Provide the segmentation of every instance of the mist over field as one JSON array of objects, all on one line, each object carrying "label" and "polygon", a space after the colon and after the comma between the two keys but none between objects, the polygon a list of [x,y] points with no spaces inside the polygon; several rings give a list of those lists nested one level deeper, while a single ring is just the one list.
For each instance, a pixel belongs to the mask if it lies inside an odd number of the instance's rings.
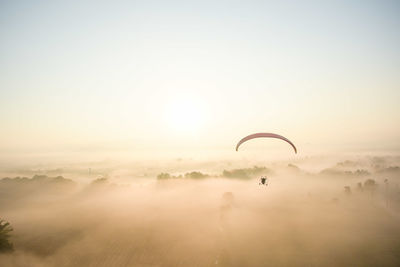
[{"label": "mist over field", "polygon": [[[10,239],[14,250],[0,254],[0,266],[24,266],[400,266],[400,156],[361,156],[348,158],[326,160],[322,157],[312,157],[299,159],[294,162],[285,161],[265,162],[256,166],[237,161],[201,161],[190,159],[178,159],[167,161],[138,163],[100,162],[44,165],[32,164],[9,168],[3,167],[1,172],[4,176],[0,181],[0,218],[10,223],[13,229]],[[259,185],[260,175],[268,175],[268,186]]]},{"label": "mist over field", "polygon": [[400,267],[400,1],[387,0],[371,1],[266,1],[254,0],[240,1],[112,0],[98,1],[78,0],[62,1],[0,0],[0,267],[206,267],[213,266],[236,267]]}]

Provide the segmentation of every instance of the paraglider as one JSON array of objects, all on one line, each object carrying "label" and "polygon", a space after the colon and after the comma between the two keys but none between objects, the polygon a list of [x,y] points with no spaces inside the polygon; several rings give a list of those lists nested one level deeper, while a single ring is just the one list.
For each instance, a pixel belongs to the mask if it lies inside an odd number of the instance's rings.
[{"label": "paraglider", "polygon": [[247,136],[241,139],[236,146],[236,151],[238,151],[239,146],[245,142],[252,139],[259,138],[273,138],[280,139],[284,141],[285,141],[291,145],[295,152],[296,153],[297,153],[297,149],[293,143],[288,139],[280,135],[272,133],[256,133]]},{"label": "paraglider", "polygon": [[[256,133],[247,136],[243,138],[237,143],[236,147],[236,151],[238,151],[238,148],[245,142],[252,139],[259,138],[273,138],[280,139],[290,144],[294,150],[297,155],[297,149],[293,143],[290,140],[283,136],[277,134],[271,133]],[[259,185],[263,185],[268,186],[268,178],[265,176],[261,176],[260,180]]]},{"label": "paraglider", "polygon": [[268,186],[268,178],[265,176],[261,176],[259,185],[263,185]]}]

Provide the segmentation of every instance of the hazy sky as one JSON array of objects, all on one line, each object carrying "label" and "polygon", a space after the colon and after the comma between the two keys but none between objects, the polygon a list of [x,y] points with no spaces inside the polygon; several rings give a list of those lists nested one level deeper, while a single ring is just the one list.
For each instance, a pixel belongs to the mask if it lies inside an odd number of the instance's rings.
[{"label": "hazy sky", "polygon": [[400,137],[400,4],[396,1],[215,1],[147,1],[0,1],[0,148],[4,151],[16,149],[47,149],[57,147],[120,147],[150,149],[177,147],[183,149],[234,148],[236,141],[248,133],[266,131],[281,133],[302,147],[308,145],[374,148],[398,148]]}]

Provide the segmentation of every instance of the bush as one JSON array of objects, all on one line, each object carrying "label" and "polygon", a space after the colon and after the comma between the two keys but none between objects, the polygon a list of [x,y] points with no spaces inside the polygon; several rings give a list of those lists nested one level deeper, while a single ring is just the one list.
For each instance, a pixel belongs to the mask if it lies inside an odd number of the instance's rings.
[{"label": "bush", "polygon": [[14,230],[13,229],[10,224],[9,222],[5,222],[4,220],[0,220],[0,252],[9,252],[13,250],[13,245],[9,240],[10,236],[10,232]]},{"label": "bush", "polygon": [[252,168],[239,169],[229,170],[224,170],[222,174],[223,177],[231,178],[248,179],[254,178],[254,176],[257,176],[263,174],[270,173],[270,170],[265,167],[259,167],[255,166]]},{"label": "bush", "polygon": [[157,179],[161,179],[159,180],[166,179],[170,179],[171,177],[172,176],[168,173],[160,173],[157,177]]},{"label": "bush", "polygon": [[192,171],[194,172],[187,173],[185,174],[185,178],[200,179],[206,178],[210,176],[206,174],[204,174],[200,172]]}]

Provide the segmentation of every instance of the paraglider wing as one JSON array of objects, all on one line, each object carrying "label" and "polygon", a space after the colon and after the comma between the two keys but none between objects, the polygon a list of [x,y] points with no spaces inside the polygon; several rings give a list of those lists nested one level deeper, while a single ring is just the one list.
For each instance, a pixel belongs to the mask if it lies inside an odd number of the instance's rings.
[{"label": "paraglider wing", "polygon": [[280,135],[272,133],[256,133],[247,136],[241,139],[238,143],[236,147],[236,151],[238,151],[239,146],[243,143],[249,140],[256,138],[275,138],[283,140],[290,144],[293,148],[296,154],[297,152],[297,150],[294,144],[288,139]]}]

